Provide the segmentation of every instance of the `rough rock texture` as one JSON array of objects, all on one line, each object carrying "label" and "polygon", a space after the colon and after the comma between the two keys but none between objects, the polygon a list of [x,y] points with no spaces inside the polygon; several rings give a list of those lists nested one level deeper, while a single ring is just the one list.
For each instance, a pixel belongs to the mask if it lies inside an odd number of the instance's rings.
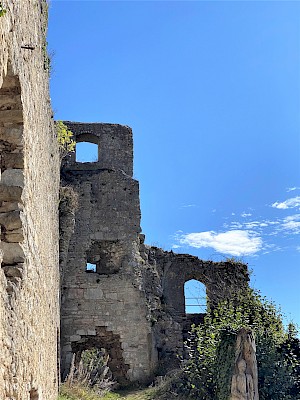
[{"label": "rough rock texture", "polygon": [[[92,124],[65,122],[73,132],[77,142],[86,141],[98,144],[99,161],[82,163],[76,162],[76,154],[70,154],[64,163],[61,173],[63,185],[72,187],[78,194],[79,208],[76,213],[74,234],[74,214],[61,211],[60,228],[63,235],[61,242],[62,307],[61,311],[62,335],[62,375],[66,376],[74,353],[79,357],[82,351],[93,346],[106,348],[111,358],[111,369],[115,378],[120,382],[150,380],[157,369],[166,370],[179,366],[179,357],[184,355],[184,340],[193,321],[191,316],[185,314],[184,283],[191,279],[197,279],[206,285],[208,298],[212,306],[221,300],[231,296],[232,292],[247,286],[249,278],[246,266],[242,264],[205,262],[193,256],[165,251],[144,245],[144,235],[140,234],[140,211],[138,182],[132,179],[132,134],[130,128],[118,125],[97,123]],[[87,268],[87,263],[92,264],[92,268]]]},{"label": "rough rock texture", "polygon": [[58,221],[57,210],[59,177],[58,170],[58,151],[53,129],[48,88],[48,72],[45,68],[46,55],[45,29],[47,22],[47,8],[46,1],[38,0],[7,0],[1,2],[7,13],[0,18],[0,163],[1,170],[0,191],[1,261],[0,280],[0,400],[19,400],[36,399],[53,400],[57,398],[57,339],[59,326],[58,287]]},{"label": "rough rock texture", "polygon": [[[66,122],[78,141],[88,141],[98,145],[98,160],[90,163],[78,163],[74,154],[68,154],[61,172],[61,179],[67,195],[60,203],[60,231],[58,227],[59,157],[51,114],[48,86],[48,60],[46,48],[47,3],[43,0],[6,0],[1,2],[7,13],[0,18],[0,225],[1,230],[0,253],[0,400],[56,400],[58,381],[58,344],[61,337],[61,355],[62,375],[67,376],[73,353],[79,358],[82,351],[94,347],[104,347],[110,356],[109,365],[115,378],[121,383],[150,381],[157,368],[169,369],[178,366],[178,355],[183,356],[183,343],[192,321],[191,316],[185,314],[184,283],[191,279],[197,279],[206,285],[208,299],[212,306],[248,284],[247,266],[240,264],[206,262],[189,255],[180,255],[144,245],[144,237],[140,232],[139,183],[132,178],[133,164],[132,132],[129,127],[113,124]],[[77,192],[79,208],[76,212],[70,201],[70,188]],[[60,300],[62,329],[60,336],[59,321],[59,310]],[[60,244],[60,257],[58,260],[58,240]],[[59,294],[59,278],[62,290]]]}]

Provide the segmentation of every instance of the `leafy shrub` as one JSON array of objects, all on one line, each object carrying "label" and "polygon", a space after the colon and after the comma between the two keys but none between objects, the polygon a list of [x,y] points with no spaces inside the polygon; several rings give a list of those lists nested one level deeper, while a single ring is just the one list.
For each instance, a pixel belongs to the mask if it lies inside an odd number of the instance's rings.
[{"label": "leafy shrub", "polygon": [[73,133],[68,128],[62,121],[56,121],[55,124],[57,137],[59,148],[60,156],[61,160],[70,152],[74,152],[76,143],[72,138],[73,138]]},{"label": "leafy shrub", "polygon": [[184,365],[182,377],[176,382],[177,390],[200,400],[227,400],[230,395],[230,383],[234,358],[234,350],[236,335],[241,328],[250,328],[255,334],[257,350],[258,374],[258,381],[260,400],[300,400],[300,344],[295,327],[291,324],[286,333],[282,321],[282,315],[275,305],[264,298],[258,293],[249,289],[248,293],[241,295],[237,294],[235,299],[229,300],[222,303],[214,309],[209,309],[203,324],[193,329],[188,346],[190,357],[189,361]]}]

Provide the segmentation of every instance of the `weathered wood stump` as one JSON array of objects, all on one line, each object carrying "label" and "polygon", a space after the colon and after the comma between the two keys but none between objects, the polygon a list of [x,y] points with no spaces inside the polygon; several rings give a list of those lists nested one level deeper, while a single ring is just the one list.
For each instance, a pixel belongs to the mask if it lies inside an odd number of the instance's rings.
[{"label": "weathered wood stump", "polygon": [[237,336],[235,352],[235,365],[231,383],[231,395],[230,400],[259,400],[258,387],[258,377],[256,355],[256,348],[254,336],[251,330],[241,329]]}]

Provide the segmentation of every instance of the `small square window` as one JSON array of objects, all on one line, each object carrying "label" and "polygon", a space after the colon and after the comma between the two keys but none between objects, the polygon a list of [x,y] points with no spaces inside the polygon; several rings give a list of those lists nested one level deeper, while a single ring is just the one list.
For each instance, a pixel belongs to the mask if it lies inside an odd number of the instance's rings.
[{"label": "small square window", "polygon": [[96,273],[96,264],[88,263],[86,265],[86,272],[91,273]]},{"label": "small square window", "polygon": [[86,163],[87,162],[97,162],[98,160],[98,145],[93,143],[87,142],[80,142],[76,143],[76,162]]}]

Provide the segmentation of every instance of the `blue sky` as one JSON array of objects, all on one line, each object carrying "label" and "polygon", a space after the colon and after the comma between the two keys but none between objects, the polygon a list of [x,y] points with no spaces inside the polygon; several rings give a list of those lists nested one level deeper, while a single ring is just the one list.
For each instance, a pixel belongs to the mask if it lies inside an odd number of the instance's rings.
[{"label": "blue sky", "polygon": [[59,1],[51,0],[48,41],[52,58],[51,93],[55,119],[93,122],[112,122],[131,126],[134,134],[135,176],[140,182],[142,225],[147,243],[217,261],[234,256],[246,261],[253,272],[251,284],[282,307],[287,317],[300,324],[300,173],[300,6],[299,2],[245,1]]}]

